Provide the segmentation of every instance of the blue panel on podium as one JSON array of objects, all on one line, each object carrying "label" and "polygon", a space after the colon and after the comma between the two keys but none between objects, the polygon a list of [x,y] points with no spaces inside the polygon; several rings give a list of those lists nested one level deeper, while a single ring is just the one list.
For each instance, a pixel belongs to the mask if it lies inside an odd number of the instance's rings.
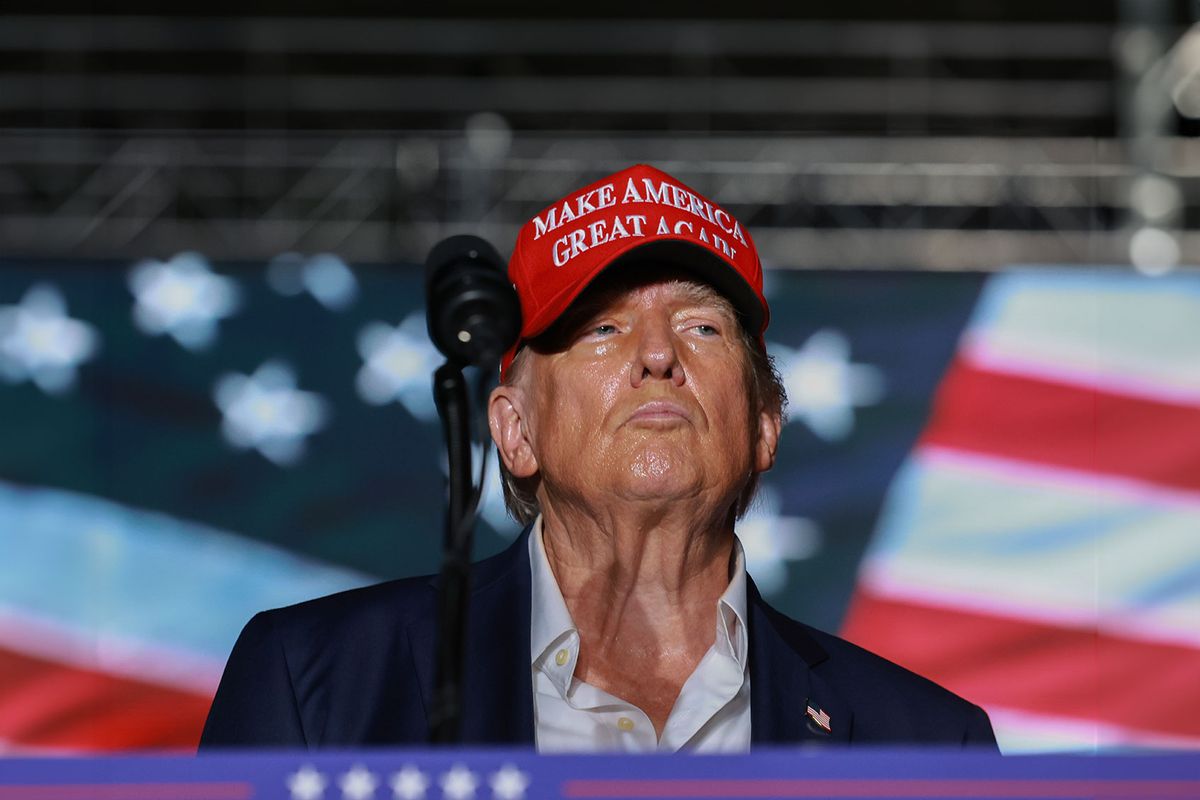
[{"label": "blue panel on podium", "polygon": [[0,761],[0,800],[387,800],[532,800],[539,798],[645,799],[674,798],[975,798],[1123,798],[1145,800],[1200,798],[1200,755],[1004,757],[955,751],[851,750],[778,750],[742,756],[540,756],[525,750],[471,750],[381,750],[309,753],[295,752],[185,756],[154,756],[81,759],[16,759]]}]

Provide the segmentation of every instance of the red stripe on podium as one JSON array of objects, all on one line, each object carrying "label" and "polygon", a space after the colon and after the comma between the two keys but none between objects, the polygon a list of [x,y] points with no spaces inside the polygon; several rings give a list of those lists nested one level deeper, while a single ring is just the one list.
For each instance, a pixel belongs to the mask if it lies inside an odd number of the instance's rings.
[{"label": "red stripe on podium", "polygon": [[1195,799],[1200,791],[1200,780],[1123,780],[1037,779],[1033,780],[933,778],[845,779],[814,778],[810,779],[578,779],[563,783],[562,796],[576,798],[673,798],[692,797],[715,798],[1000,798],[1057,798],[1078,800],[1102,798],[1152,800],[1182,798]]},{"label": "red stripe on podium", "polygon": [[245,782],[197,782],[184,783],[124,783],[102,784],[36,784],[0,786],[0,800],[248,800],[255,795],[252,785]]}]

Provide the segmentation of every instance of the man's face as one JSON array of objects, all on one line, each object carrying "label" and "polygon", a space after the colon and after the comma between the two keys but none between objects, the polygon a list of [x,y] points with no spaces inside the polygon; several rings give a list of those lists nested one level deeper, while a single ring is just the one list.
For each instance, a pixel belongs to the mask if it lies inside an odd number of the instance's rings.
[{"label": "man's face", "polygon": [[542,501],[593,504],[610,500],[711,502],[713,510],[732,506],[752,472],[770,468],[779,430],[779,418],[751,406],[748,364],[738,320],[727,300],[703,284],[668,277],[645,282],[609,283],[584,295],[557,330],[552,347],[526,351],[514,386],[497,388],[492,400],[492,429],[506,463],[516,477],[540,476]]}]

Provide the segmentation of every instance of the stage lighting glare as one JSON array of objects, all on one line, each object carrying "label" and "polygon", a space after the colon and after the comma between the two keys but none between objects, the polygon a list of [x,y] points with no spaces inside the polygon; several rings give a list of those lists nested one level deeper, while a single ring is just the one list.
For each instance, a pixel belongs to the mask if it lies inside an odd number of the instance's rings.
[{"label": "stage lighting glare", "polygon": [[1182,195],[1175,183],[1159,175],[1147,174],[1136,177],[1130,188],[1130,205],[1145,220],[1151,222],[1160,222],[1168,218],[1178,210],[1182,202]]},{"label": "stage lighting glare", "polygon": [[1146,226],[1136,231],[1130,239],[1129,254],[1131,262],[1139,272],[1152,276],[1163,275],[1173,270],[1180,260],[1180,249],[1177,240],[1171,233],[1160,228]]}]

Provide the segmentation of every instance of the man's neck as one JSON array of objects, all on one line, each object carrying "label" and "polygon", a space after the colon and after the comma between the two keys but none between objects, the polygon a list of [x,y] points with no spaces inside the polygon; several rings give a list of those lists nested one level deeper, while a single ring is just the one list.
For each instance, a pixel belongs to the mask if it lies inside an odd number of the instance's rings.
[{"label": "man's neck", "polygon": [[543,541],[547,557],[581,640],[576,676],[644,709],[660,733],[681,688],[714,641],[717,603],[729,584],[733,534],[728,522],[705,530],[685,529],[661,519],[655,525],[622,525],[620,520],[576,517],[546,509],[543,518]]}]

